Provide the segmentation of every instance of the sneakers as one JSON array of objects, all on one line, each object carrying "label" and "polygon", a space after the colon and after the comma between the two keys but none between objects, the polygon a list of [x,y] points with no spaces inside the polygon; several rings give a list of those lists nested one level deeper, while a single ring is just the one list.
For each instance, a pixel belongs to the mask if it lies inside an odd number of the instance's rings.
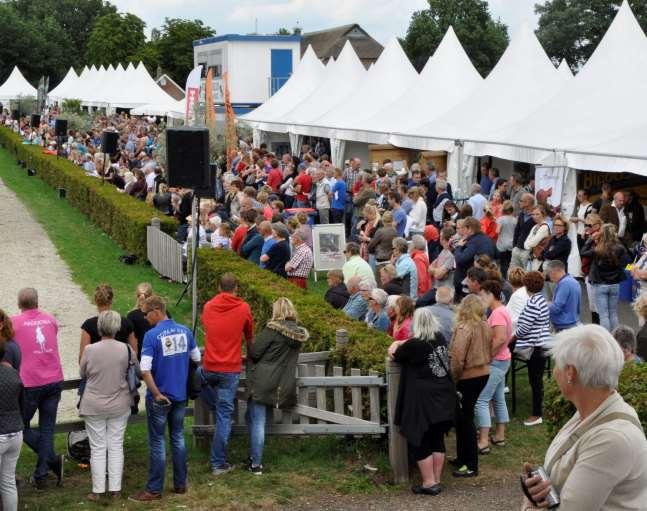
[{"label": "sneakers", "polygon": [[524,425],[528,427],[537,426],[535,425],[540,425],[544,422],[543,421],[542,417],[530,417],[524,421]]},{"label": "sneakers", "polygon": [[150,492],[146,490],[141,490],[139,493],[129,496],[128,500],[136,502],[149,502],[159,500],[161,499],[161,493],[156,493]]},{"label": "sneakers", "polygon": [[50,469],[56,476],[57,480],[57,486],[61,486],[63,481],[64,473],[64,466],[65,458],[63,454],[56,456],[56,461],[48,465]]},{"label": "sneakers", "polygon": [[478,476],[478,472],[470,469],[465,465],[463,465],[457,470],[453,471],[453,476],[459,478],[467,478],[474,477]]},{"label": "sneakers", "polygon": [[233,466],[226,462],[224,466],[218,467],[212,469],[212,475],[215,476],[219,476],[227,473],[233,470]]},{"label": "sneakers", "polygon": [[263,465],[252,465],[250,464],[247,469],[249,472],[255,475],[262,475],[263,471]]},{"label": "sneakers", "polygon": [[31,476],[29,480],[30,484],[38,491],[45,491],[47,488],[47,480],[46,478],[40,479],[36,479]]}]

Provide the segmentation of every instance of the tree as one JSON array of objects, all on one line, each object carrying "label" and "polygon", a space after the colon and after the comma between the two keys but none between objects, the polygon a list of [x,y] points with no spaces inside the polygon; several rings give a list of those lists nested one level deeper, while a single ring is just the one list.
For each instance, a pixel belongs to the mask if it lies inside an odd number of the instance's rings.
[{"label": "tree", "polygon": [[[609,27],[621,3],[621,0],[550,0],[535,6],[535,11],[539,16],[537,35],[548,55],[556,62],[566,59],[572,69],[576,70],[586,63]],[[629,2],[643,30],[647,29],[647,0],[634,0]]]},{"label": "tree", "polygon": [[103,65],[115,64],[128,61],[144,47],[146,40],[144,32],[145,22],[135,15],[128,13],[123,14],[111,13],[96,19],[88,40],[86,52],[86,60],[88,64]]},{"label": "tree", "polygon": [[287,29],[288,28],[283,27],[277,31],[275,35],[284,36],[288,36],[293,34]]},{"label": "tree", "polygon": [[414,12],[403,43],[405,51],[416,69],[421,70],[438,46],[448,28],[452,26],[462,44],[477,70],[484,76],[490,72],[504,51],[508,43],[507,27],[499,20],[492,20],[486,0],[428,0],[429,9]]}]

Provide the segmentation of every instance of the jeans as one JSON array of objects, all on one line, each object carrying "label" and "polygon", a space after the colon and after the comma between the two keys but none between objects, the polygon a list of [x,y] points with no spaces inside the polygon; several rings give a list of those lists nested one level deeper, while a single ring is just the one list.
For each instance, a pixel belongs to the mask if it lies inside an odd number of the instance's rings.
[{"label": "jeans", "polygon": [[343,209],[339,210],[340,209],[331,209],[330,211],[331,223],[344,223],[344,217],[345,217],[344,213],[345,213]]},{"label": "jeans", "polygon": [[18,495],[16,485],[16,466],[20,454],[23,437],[23,432],[17,432],[0,435],[0,494],[2,497],[2,507],[3,511],[16,511],[18,508]]},{"label": "jeans", "polygon": [[528,377],[531,388],[532,398],[532,416],[537,417],[541,417],[543,412],[543,395],[544,391],[543,382],[543,378],[546,362],[546,357],[543,348],[535,348],[530,358],[527,362]]},{"label": "jeans", "polygon": [[599,315],[600,325],[607,329],[608,331],[612,331],[618,324],[618,316],[617,311],[619,296],[619,284],[595,284],[593,285],[595,296],[596,307]]},{"label": "jeans", "polygon": [[166,449],[164,436],[165,428],[168,422],[169,435],[171,446],[173,466],[174,488],[185,488],[187,481],[187,455],[184,437],[184,421],[186,405],[186,401],[171,401],[170,405],[159,405],[147,394],[146,401],[149,452],[149,475],[146,490],[153,493],[161,493],[164,485],[166,460]]},{"label": "jeans", "polygon": [[240,373],[211,372],[201,368],[202,379],[208,385],[204,385],[201,396],[213,413],[215,426],[211,449],[211,457],[210,461],[212,469],[222,468],[227,465],[227,446],[231,431],[231,419],[234,409],[234,405],[238,388]]},{"label": "jeans", "polygon": [[106,469],[108,474],[108,491],[115,492],[121,491],[124,457],[123,449],[124,435],[128,422],[130,411],[122,415],[114,417],[90,416],[85,416],[85,426],[91,450],[91,461],[92,487],[93,493],[101,494],[106,492]]},{"label": "jeans", "polygon": [[493,360],[490,365],[490,372],[487,383],[485,387],[479,396],[475,408],[476,422],[479,428],[491,428],[491,420],[489,406],[490,401],[494,402],[495,419],[497,424],[509,423],[509,418],[508,411],[504,393],[505,383],[505,377],[510,365],[510,360],[505,361]]},{"label": "jeans", "polygon": [[[266,405],[250,399],[248,402],[245,418],[250,437],[250,456],[253,466],[258,466],[262,465],[262,458],[264,446],[266,417],[269,409]],[[270,408],[269,412],[271,415],[272,411]]]},{"label": "jeans", "polygon": [[[37,454],[37,463],[33,476],[35,480],[42,480],[46,478],[51,465],[57,461],[54,449],[54,430],[56,422],[57,410],[61,395],[61,384],[57,382],[38,387],[25,388],[24,395],[23,417],[25,428],[23,434],[24,442]],[[39,415],[38,428],[31,428],[30,423],[37,410]]]},{"label": "jeans", "polygon": [[456,386],[458,391],[462,394],[461,405],[462,407],[456,419],[456,429],[457,459],[460,466],[465,465],[471,470],[478,471],[478,451],[475,426],[474,421],[475,405],[477,400],[488,380],[488,376],[481,376],[481,377],[459,380]]}]

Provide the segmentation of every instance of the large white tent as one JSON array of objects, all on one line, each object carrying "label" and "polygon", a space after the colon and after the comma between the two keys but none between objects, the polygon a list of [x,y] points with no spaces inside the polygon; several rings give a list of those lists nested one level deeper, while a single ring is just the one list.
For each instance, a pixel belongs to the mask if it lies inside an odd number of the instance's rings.
[{"label": "large white tent", "polygon": [[283,116],[314,91],[324,78],[326,71],[324,66],[315,53],[311,46],[308,46],[299,64],[287,82],[272,96],[262,105],[251,112],[238,117],[253,127],[264,131],[281,132],[285,133],[288,129],[281,121]]},{"label": "large white tent", "polygon": [[165,103],[153,103],[140,106],[133,108],[130,112],[131,115],[147,115],[164,116],[179,119],[184,118],[185,112],[186,99],[176,100],[169,96],[169,101]]},{"label": "large white tent", "polygon": [[51,101],[61,101],[71,96],[68,96],[68,91],[72,91],[79,79],[79,74],[78,76],[73,67],[70,67],[67,73],[61,82],[55,88],[50,91],[48,95]]},{"label": "large white tent", "polygon": [[491,136],[501,144],[492,144],[492,153],[512,159],[539,164],[562,165],[580,169],[613,172],[633,172],[647,174],[647,102],[645,98],[645,85],[647,81],[647,39],[626,1],[620,8],[613,22],[586,65],[550,103],[526,116],[517,124]]},{"label": "large white tent", "polygon": [[[397,99],[419,79],[419,75],[415,70],[403,50],[397,38],[393,38],[387,43],[375,64],[367,73],[359,85],[343,100],[322,116],[307,123],[307,133],[303,133],[298,126],[293,129],[298,133],[347,140],[353,140],[357,138],[353,132],[356,125],[370,118],[383,106]],[[296,119],[294,124],[300,125],[302,120]]]},{"label": "large white tent", "polygon": [[14,67],[10,75],[4,83],[0,87],[0,101],[7,101],[29,96],[36,97],[37,95],[37,91],[24,77],[16,65]]}]

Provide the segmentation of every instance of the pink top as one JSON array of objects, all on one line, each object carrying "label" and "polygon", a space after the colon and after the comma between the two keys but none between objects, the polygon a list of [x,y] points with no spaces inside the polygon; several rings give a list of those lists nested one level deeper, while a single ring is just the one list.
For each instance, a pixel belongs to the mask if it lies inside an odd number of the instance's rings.
[{"label": "pink top", "polygon": [[511,353],[509,349],[509,343],[512,337],[513,331],[512,324],[512,320],[509,313],[503,304],[492,311],[487,321],[488,325],[492,328],[496,326],[505,326],[505,334],[507,341],[500,349],[498,353],[494,356],[494,360],[504,361],[511,360]]},{"label": "pink top", "polygon": [[394,340],[408,340],[411,336],[411,329],[412,319],[407,317],[401,324],[397,330],[394,330],[393,335]]},{"label": "pink top", "polygon": [[63,375],[58,348],[57,334],[58,330],[58,325],[54,317],[42,311],[37,309],[26,311],[11,318],[15,333],[14,340],[19,345],[22,355],[22,360],[20,368],[20,376],[25,388],[37,387],[62,381]]}]

